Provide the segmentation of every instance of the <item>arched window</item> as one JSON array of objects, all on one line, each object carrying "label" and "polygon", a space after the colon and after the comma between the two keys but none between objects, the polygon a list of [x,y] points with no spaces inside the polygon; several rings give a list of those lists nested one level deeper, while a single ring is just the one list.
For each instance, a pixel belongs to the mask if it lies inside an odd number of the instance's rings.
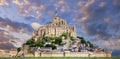
[{"label": "arched window", "polygon": [[61,22],[59,22],[59,25],[61,25]]},{"label": "arched window", "polygon": [[62,21],[62,25],[64,25],[64,21]]}]

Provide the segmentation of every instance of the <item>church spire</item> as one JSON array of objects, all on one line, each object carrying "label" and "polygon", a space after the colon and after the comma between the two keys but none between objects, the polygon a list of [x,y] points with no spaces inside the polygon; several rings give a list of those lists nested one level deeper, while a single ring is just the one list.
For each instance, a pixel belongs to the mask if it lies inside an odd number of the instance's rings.
[{"label": "church spire", "polygon": [[58,11],[57,13],[58,8],[56,8],[55,13],[55,17],[58,17]]},{"label": "church spire", "polygon": [[57,11],[57,7],[55,11],[54,22],[55,22],[59,20],[58,12]]}]

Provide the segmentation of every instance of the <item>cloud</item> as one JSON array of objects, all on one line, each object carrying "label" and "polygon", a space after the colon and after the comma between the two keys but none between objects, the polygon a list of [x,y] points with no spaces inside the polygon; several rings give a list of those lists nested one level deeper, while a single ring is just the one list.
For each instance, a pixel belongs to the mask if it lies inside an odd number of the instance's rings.
[{"label": "cloud", "polygon": [[60,0],[59,2],[58,0],[58,4],[62,5],[66,3],[65,2],[64,0]]},{"label": "cloud", "polygon": [[[13,41],[13,39],[8,42],[11,43],[13,46],[19,48],[17,47],[22,47],[22,44],[26,42],[19,41],[21,40],[20,38],[18,42],[18,40],[14,39]],[[24,39],[22,39],[22,40],[23,40]]]},{"label": "cloud", "polygon": [[42,14],[38,11],[36,11],[36,18],[41,19],[42,19]]},{"label": "cloud", "polygon": [[26,18],[32,15],[33,16],[35,16],[33,18],[37,19],[42,20],[42,11],[45,11],[46,10],[46,6],[43,4],[41,4],[40,0],[22,0],[24,1],[17,0],[13,0],[13,3],[17,5],[18,7],[18,14],[17,12],[18,15]]},{"label": "cloud", "polygon": [[19,1],[20,0],[13,0],[12,2],[17,5],[19,6],[22,5]]},{"label": "cloud", "polygon": [[106,3],[104,2],[102,2],[98,5],[101,7],[105,7],[106,5]]},{"label": "cloud", "polygon": [[[120,10],[119,12],[120,8],[120,5],[118,0],[91,0],[91,1],[89,0],[86,4],[82,6],[79,15],[77,12],[76,16],[77,15],[74,19],[74,21],[78,24],[80,28],[79,31],[81,30],[82,33],[80,34],[82,35],[86,38],[89,39],[89,40],[103,48],[107,48],[112,50],[115,55],[116,53],[115,51],[120,51],[120,22],[119,24],[120,20],[119,21],[120,17]],[[120,54],[120,53],[118,53],[116,54]]]},{"label": "cloud", "polygon": [[5,34],[2,36],[8,37],[6,36],[16,38],[22,39],[26,40],[24,39],[28,39],[32,36],[28,35],[30,34],[24,33],[15,32],[5,28],[1,28],[0,26],[0,30],[1,30],[4,32],[1,34]]},{"label": "cloud", "polygon": [[96,1],[94,0],[90,0],[90,2],[89,0],[81,10],[81,14],[82,13],[86,15],[88,14],[88,10],[87,9]]},{"label": "cloud", "polygon": [[[12,48],[19,47],[28,39],[32,36],[29,34],[31,34],[33,30],[31,26],[27,24],[15,22],[10,20],[11,19],[5,18],[1,18],[0,16],[0,36],[1,34],[0,39],[0,48],[3,49],[7,49],[5,48],[9,49]],[[15,44],[10,42],[12,40],[17,42]],[[4,45],[7,47],[2,46]]]},{"label": "cloud", "polygon": [[0,6],[9,6],[9,4],[7,0],[0,0]]},{"label": "cloud", "polygon": [[[103,1],[104,0],[94,1],[96,0],[91,0],[90,2],[89,0],[87,4],[86,2],[86,4],[81,10],[81,12],[84,16],[82,18],[78,18],[78,20],[76,20],[82,28],[83,32],[88,35],[97,37],[105,40],[109,40],[112,36],[115,37],[117,33],[117,35],[118,35],[120,27],[119,29],[119,26],[120,24],[117,23],[120,22],[118,19],[119,19],[119,16],[117,16],[118,14],[120,9],[119,9],[113,5],[112,6],[112,2],[107,0]],[[99,6],[99,3],[104,5],[105,4],[104,8],[103,6]],[[108,8],[111,7],[115,9],[111,10]],[[111,15],[112,14],[117,15],[115,16]],[[115,19],[117,20],[114,20]]]},{"label": "cloud", "polygon": [[26,5],[30,5],[30,4],[29,0],[24,0],[24,2]]},{"label": "cloud", "polygon": [[102,43],[101,45],[102,45],[107,48],[111,49],[112,51],[119,50],[120,50],[120,39],[115,39],[117,40],[106,40],[108,41],[102,40],[98,40],[99,42],[99,44]]},{"label": "cloud", "polygon": [[9,35],[11,33],[7,32],[3,32],[4,35]]},{"label": "cloud", "polygon": [[38,23],[35,22],[31,24],[32,28],[36,30],[41,26],[43,26]]},{"label": "cloud", "polygon": [[21,32],[22,31],[24,33],[28,33],[33,31],[31,30],[33,30],[31,26],[27,24],[15,22],[10,20],[11,19],[5,18],[0,17],[0,24],[1,22],[0,27],[2,27],[8,29],[15,32]]},{"label": "cloud", "polygon": [[10,36],[3,33],[8,31],[2,30],[0,28],[0,49],[7,49],[14,48],[14,46],[13,45],[9,43],[9,38],[11,38],[14,39]]},{"label": "cloud", "polygon": [[113,4],[119,6],[120,6],[119,1],[120,3],[120,0],[113,0]]},{"label": "cloud", "polygon": [[111,19],[109,18],[105,18],[104,20],[106,23],[110,23]]},{"label": "cloud", "polygon": [[81,1],[80,1],[76,4],[81,7],[82,5],[83,7],[83,2]]}]

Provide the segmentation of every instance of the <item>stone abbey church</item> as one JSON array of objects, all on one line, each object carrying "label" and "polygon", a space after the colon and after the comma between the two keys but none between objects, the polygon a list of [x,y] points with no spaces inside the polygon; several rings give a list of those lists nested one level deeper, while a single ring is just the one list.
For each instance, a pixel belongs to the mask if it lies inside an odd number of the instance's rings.
[{"label": "stone abbey church", "polygon": [[63,34],[61,33],[67,33],[71,35],[72,37],[76,38],[77,36],[76,31],[76,27],[74,26],[69,26],[65,20],[60,18],[56,12],[56,15],[54,17],[52,22],[50,22],[43,26],[39,27],[39,29],[34,31],[32,34],[32,35],[35,39],[36,42],[38,38],[44,36],[48,36],[57,37],[61,35]]}]

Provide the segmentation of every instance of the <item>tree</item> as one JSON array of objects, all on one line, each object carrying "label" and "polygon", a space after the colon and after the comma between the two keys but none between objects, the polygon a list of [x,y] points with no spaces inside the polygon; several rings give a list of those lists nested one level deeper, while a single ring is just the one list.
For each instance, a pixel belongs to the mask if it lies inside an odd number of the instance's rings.
[{"label": "tree", "polygon": [[44,43],[45,45],[44,41],[40,40],[38,40],[35,45],[40,47],[44,47]]},{"label": "tree", "polygon": [[77,36],[77,38],[79,38],[80,39],[82,44],[86,44],[86,42],[84,38],[82,37]]},{"label": "tree", "polygon": [[81,43],[84,44],[82,43],[86,44],[86,41],[83,39],[81,39]]},{"label": "tree", "polygon": [[61,36],[60,37],[64,36],[66,40],[69,36],[69,34],[68,34],[64,32],[63,32]]},{"label": "tree", "polygon": [[77,36],[77,38],[81,39],[85,39],[82,37]]},{"label": "tree", "polygon": [[16,57],[18,54],[22,49],[20,46],[18,49],[17,47],[17,52]]},{"label": "tree", "polygon": [[54,37],[50,37],[46,36],[48,37],[43,37],[43,41],[48,42],[46,41],[51,41],[51,43],[54,39]]},{"label": "tree", "polygon": [[77,39],[78,37],[81,41],[81,43],[86,45],[87,46],[88,45],[85,39],[82,37],[77,36]]},{"label": "tree", "polygon": [[60,45],[62,42],[62,38],[60,37],[56,37],[55,40],[55,44],[56,44]]},{"label": "tree", "polygon": [[56,49],[57,48],[55,44],[51,44],[52,50]]},{"label": "tree", "polygon": [[92,49],[93,48],[93,44],[89,41],[87,41],[87,45],[88,43]]},{"label": "tree", "polygon": [[94,47],[93,44],[90,44],[90,47],[93,48]]},{"label": "tree", "polygon": [[35,46],[35,42],[33,38],[30,39],[25,43],[30,46]]},{"label": "tree", "polygon": [[43,37],[42,40],[46,41],[44,42],[50,41],[50,38],[48,37]]},{"label": "tree", "polygon": [[75,39],[71,36],[70,39],[72,41]]},{"label": "tree", "polygon": [[52,42],[55,38],[53,37],[49,37],[49,38]]}]

